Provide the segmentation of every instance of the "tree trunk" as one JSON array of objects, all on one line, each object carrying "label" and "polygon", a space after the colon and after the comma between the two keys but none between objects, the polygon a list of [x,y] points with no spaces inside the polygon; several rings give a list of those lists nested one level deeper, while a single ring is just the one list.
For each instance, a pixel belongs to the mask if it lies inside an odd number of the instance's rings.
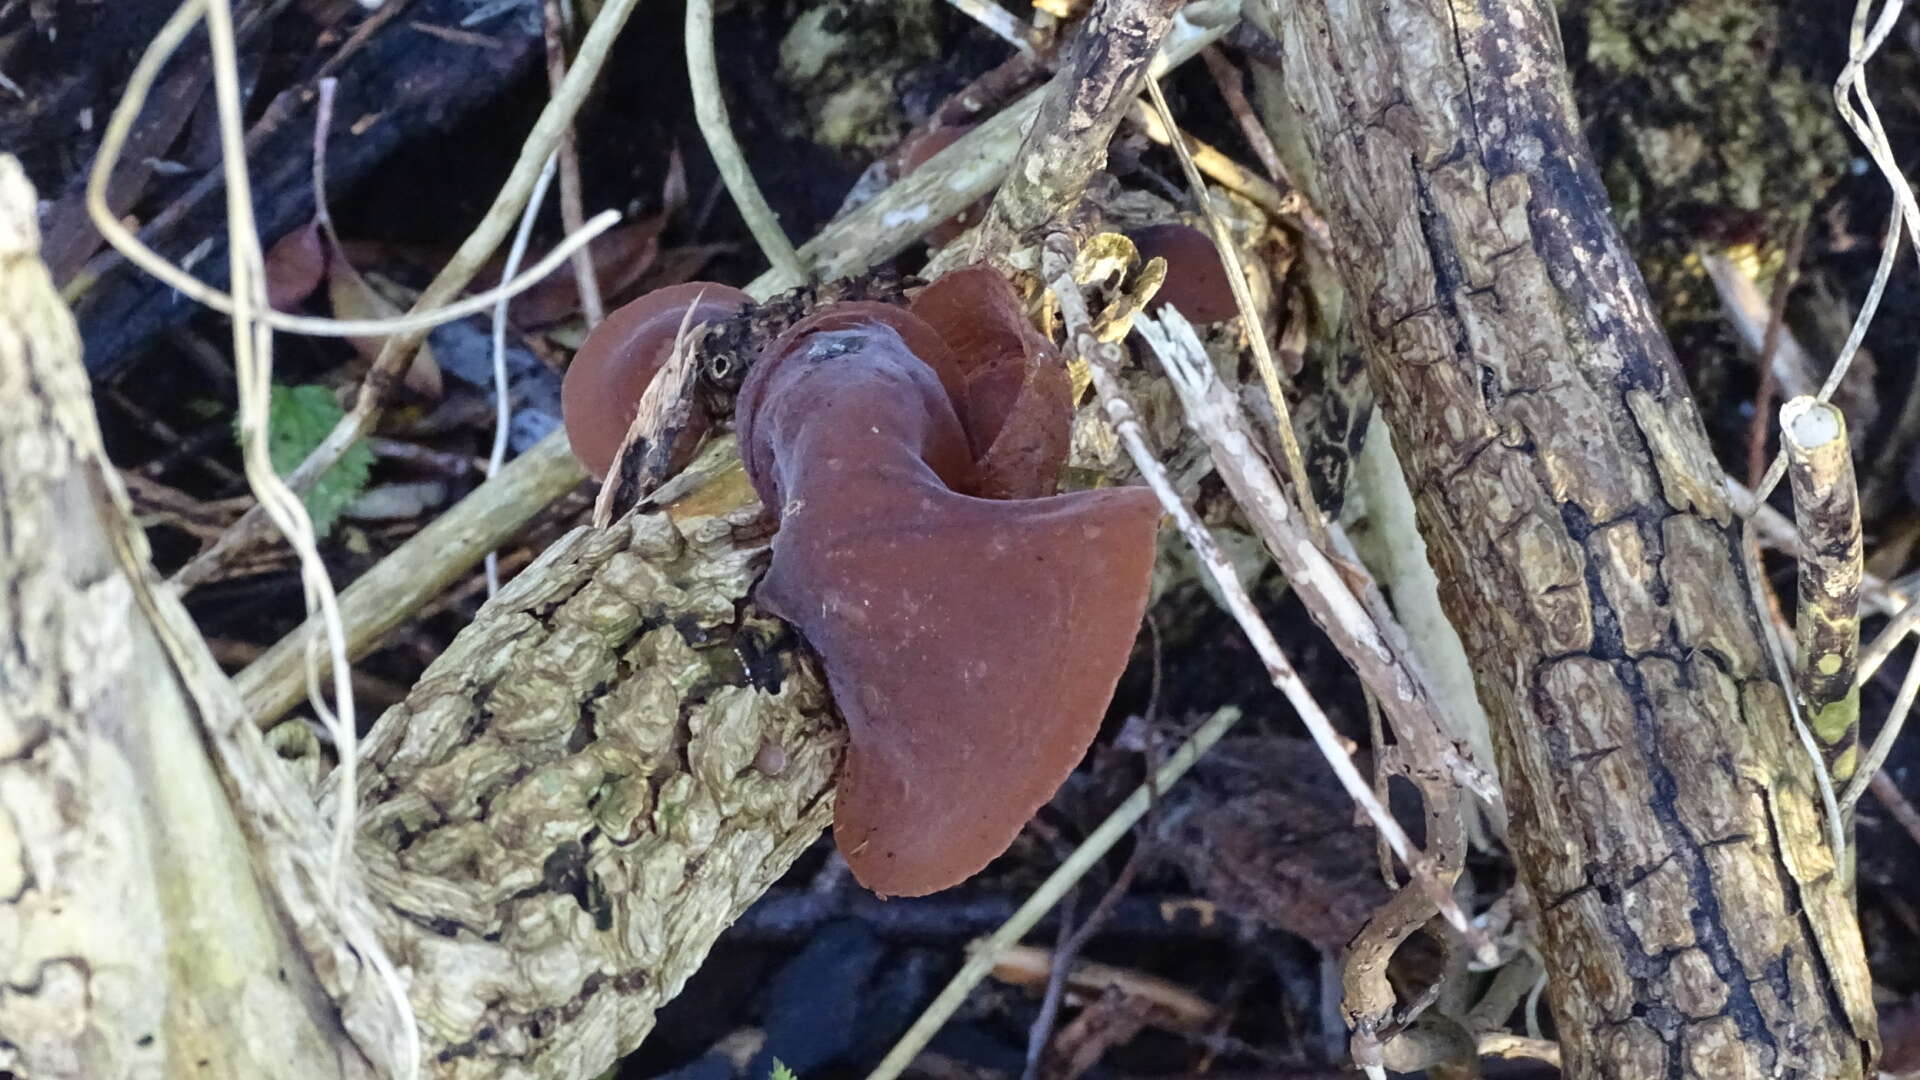
[{"label": "tree trunk", "polygon": [[202,741],[216,724],[167,646],[186,616],[173,600],[174,629],[153,617],[143,535],[126,514],[125,497],[101,447],[75,327],[39,257],[34,198],[15,159],[0,156],[0,402],[0,684],[0,1073],[78,1080],[127,1076],[358,1078],[372,1076],[283,917],[282,898],[266,887],[242,823]]},{"label": "tree trunk", "polygon": [[1262,1],[1249,7],[1285,48],[1281,77],[1314,202],[1327,219],[1357,334],[1407,474],[1447,609],[1462,634],[1494,731],[1516,862],[1533,900],[1569,1077],[1859,1077],[1868,1072],[1876,1038],[1859,926],[1826,842],[1812,763],[1796,735],[1749,599],[1738,521],[1640,277],[1607,215],[1606,200],[1575,117],[1551,6],[1525,0]]}]

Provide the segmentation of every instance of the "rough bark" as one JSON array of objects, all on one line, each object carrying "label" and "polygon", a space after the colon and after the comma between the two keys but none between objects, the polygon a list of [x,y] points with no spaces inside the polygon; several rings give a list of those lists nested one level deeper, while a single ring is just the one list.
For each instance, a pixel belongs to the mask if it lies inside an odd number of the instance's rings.
[{"label": "rough bark", "polygon": [[1105,165],[1107,147],[1120,122],[1137,99],[1157,50],[1183,0],[1103,0],[1087,17],[1041,99],[1040,106],[982,227],[979,250],[1003,253],[1032,242],[1078,206],[1093,174]]},{"label": "rough bark", "polygon": [[502,591],[426,672],[407,699],[381,718],[365,749],[359,853],[376,900],[390,916],[382,941],[411,975],[411,997],[421,1020],[429,1077],[572,1077],[595,1075],[638,1044],[726,926],[778,878],[831,821],[831,782],[844,737],[817,674],[783,625],[746,604],[761,546],[735,542],[736,524],[760,513],[743,482],[719,515],[693,504],[567,535]]},{"label": "rough bark", "polygon": [[370,1077],[257,871],[256,858],[202,741],[209,720],[165,643],[169,633],[145,608],[147,580],[127,570],[126,552],[145,549],[101,447],[74,325],[37,254],[33,198],[13,158],[0,158],[0,398],[9,404],[0,429],[0,703],[0,1073],[82,1080],[123,1076]]},{"label": "rough bark", "polygon": [[1447,609],[1461,632],[1493,724],[1516,861],[1533,899],[1569,1076],[1862,1076],[1876,1038],[1858,926],[1824,840],[1814,781],[1759,635],[1722,479],[1637,271],[1608,218],[1605,196],[1572,110],[1552,9],[1540,2],[1265,0],[1254,8],[1286,49],[1280,77],[1315,178],[1306,185],[1329,224],[1362,349],[1408,475]]}]

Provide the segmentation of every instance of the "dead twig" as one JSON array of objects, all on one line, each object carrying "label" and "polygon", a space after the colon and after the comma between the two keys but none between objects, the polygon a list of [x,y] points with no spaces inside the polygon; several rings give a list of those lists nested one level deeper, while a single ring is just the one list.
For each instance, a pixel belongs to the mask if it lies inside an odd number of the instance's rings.
[{"label": "dead twig", "polygon": [[[1237,247],[1229,230],[1211,203],[1211,196],[1184,141],[1176,137],[1170,141],[1182,165],[1196,201],[1203,212],[1225,268],[1229,284],[1244,320],[1257,368],[1275,418],[1276,431],[1300,507],[1314,539],[1325,548],[1326,524],[1317,501],[1313,497],[1308,472],[1265,330],[1256,310]],[[1156,80],[1148,79],[1145,86],[1157,113],[1169,132],[1178,133],[1177,124]]]},{"label": "dead twig", "polygon": [[1115,376],[1122,359],[1119,344],[1098,341],[1072,275],[1072,242],[1056,234],[1045,250],[1048,285],[1059,301],[1074,352],[1085,359],[1102,408],[1142,476],[1157,495],[1215,584],[1227,609],[1255,649],[1275,686],[1287,697],[1349,795],[1363,809],[1418,884],[1432,896],[1437,907],[1464,937],[1476,941],[1479,936],[1447,891],[1451,884],[1436,881],[1430,861],[1417,850],[1356,768],[1339,735],[1274,638],[1218,545],[1172,486],[1157,458],[1146,444],[1143,431]]},{"label": "dead twig", "polygon": [[1284,192],[1267,180],[1257,175],[1215,147],[1189,134],[1175,131],[1148,103],[1135,100],[1126,118],[1152,141],[1180,152],[1175,139],[1182,143],[1199,171],[1229,191],[1245,199],[1277,220],[1294,221],[1308,208],[1303,197],[1296,191]]},{"label": "dead twig", "polygon": [[1827,768],[1836,781],[1848,781],[1860,766],[1858,740],[1859,701],[1855,678],[1859,643],[1859,600],[1862,560],[1860,513],[1845,420],[1839,409],[1808,397],[1796,397],[1781,410],[1780,425],[1803,554],[1798,563],[1798,603],[1796,617],[1797,686],[1810,715],[1810,725],[1825,754]]},{"label": "dead twig", "polygon": [[[575,126],[568,124],[559,147],[559,196],[563,231],[568,234],[580,232],[586,224]],[[543,7],[543,26],[550,96],[558,96],[564,84],[568,67],[567,50],[573,22],[571,4],[566,0],[545,0]],[[572,259],[582,314],[589,330],[605,317],[605,306],[591,252],[583,248],[575,252]],[[503,272],[502,278],[512,277],[511,272]]]},{"label": "dead twig", "polygon": [[[506,359],[506,334],[509,300],[503,296],[496,304],[492,313],[490,338],[495,405],[495,424],[486,470],[489,477],[497,474],[504,466],[512,419],[512,407]],[[534,225],[558,165],[558,151],[549,157],[536,182],[523,213],[501,273],[503,279],[511,278],[525,255]],[[489,597],[498,592],[500,582],[497,553],[489,551],[484,560],[486,583]]]}]

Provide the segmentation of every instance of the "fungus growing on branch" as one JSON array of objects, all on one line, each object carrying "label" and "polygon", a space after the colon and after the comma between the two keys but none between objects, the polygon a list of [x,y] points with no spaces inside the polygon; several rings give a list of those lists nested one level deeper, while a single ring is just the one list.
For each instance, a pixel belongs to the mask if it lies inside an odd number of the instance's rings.
[{"label": "fungus growing on branch", "polygon": [[1019,499],[980,499],[973,491],[1052,491],[1065,445],[1066,393],[1051,390],[1060,360],[1028,326],[1004,280],[984,269],[945,279],[914,305],[944,329],[886,305],[836,305],[796,325],[763,351],[742,390],[736,410],[742,453],[755,488],[782,520],[757,600],[797,628],[819,655],[851,738],[836,801],[835,841],[862,883],[881,895],[920,895],[959,883],[999,855],[1080,760],[1098,728],[1130,650],[1147,598],[1160,507],[1143,487]]},{"label": "fungus growing on branch", "polygon": [[[596,479],[605,479],[635,417],[642,394],[666,360],[683,325],[697,325],[726,319],[753,301],[740,289],[709,282],[689,282],[652,291],[609,314],[582,344],[565,375],[562,388],[563,420],[574,455]],[[688,433],[686,447],[696,446],[706,423],[705,416],[695,416],[698,429]]]},{"label": "fungus growing on branch", "polygon": [[1183,224],[1159,224],[1131,230],[1126,235],[1133,241],[1142,263],[1156,256],[1166,259],[1167,270],[1163,285],[1148,306],[1149,312],[1156,312],[1166,305],[1172,305],[1195,324],[1225,321],[1238,315],[1238,309],[1220,253],[1212,239],[1202,230]]}]

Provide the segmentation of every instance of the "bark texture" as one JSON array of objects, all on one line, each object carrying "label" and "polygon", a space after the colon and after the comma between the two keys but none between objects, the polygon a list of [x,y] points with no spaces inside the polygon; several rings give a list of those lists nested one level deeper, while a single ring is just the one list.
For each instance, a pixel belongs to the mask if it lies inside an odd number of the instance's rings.
[{"label": "bark texture", "polygon": [[165,614],[155,615],[144,563],[132,572],[125,555],[145,548],[102,450],[74,326],[38,256],[34,198],[13,158],[0,156],[0,399],[8,403],[0,428],[0,703],[0,1074],[40,1078],[203,1077],[367,1077],[371,1071],[342,1031],[330,1000],[316,983],[271,894],[261,886],[252,849],[202,742],[210,720],[170,651]]},{"label": "bark texture", "polygon": [[1569,1076],[1860,1077],[1876,1039],[1859,930],[1823,834],[1811,763],[1797,740],[1749,605],[1736,519],[1640,277],[1608,218],[1605,196],[1576,121],[1551,7],[1535,2],[1265,0],[1252,8],[1285,47],[1281,79],[1314,173],[1309,192],[1329,223],[1358,338],[1404,463],[1448,611],[1461,632],[1493,725],[1516,860],[1534,901]]},{"label": "bark texture", "polygon": [[1006,253],[1037,238],[1079,205],[1093,174],[1105,165],[1108,145],[1121,120],[1136,101],[1160,43],[1185,0],[1102,0],[1088,16],[1047,88],[1006,180],[992,203],[978,249]]},{"label": "bark texture", "polygon": [[430,1077],[577,1077],[599,1074],[652,1030],[654,1010],[677,993],[723,930],[781,875],[831,821],[831,785],[844,735],[817,674],[786,627],[746,603],[763,545],[735,540],[739,526],[761,512],[743,480],[715,496],[567,535],[490,602],[374,729],[363,764],[360,855],[374,900],[390,915],[381,939],[409,976]]}]

